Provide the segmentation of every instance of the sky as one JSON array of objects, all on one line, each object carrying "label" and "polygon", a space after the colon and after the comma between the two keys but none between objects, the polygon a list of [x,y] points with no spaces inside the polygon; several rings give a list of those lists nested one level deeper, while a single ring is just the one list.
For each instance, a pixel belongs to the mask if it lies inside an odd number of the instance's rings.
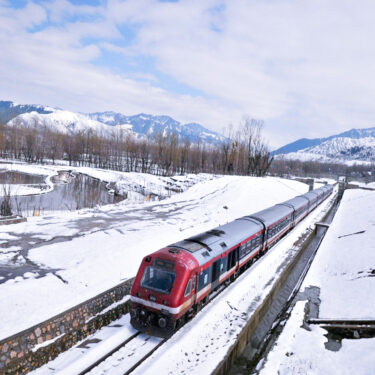
[{"label": "sky", "polygon": [[375,2],[371,0],[182,0],[178,1],[136,0],[29,0],[0,0],[0,100],[12,100],[18,103],[42,104],[80,112],[94,112],[112,110],[128,115],[140,113],[166,114],[183,123],[197,122],[210,129],[223,133],[230,123],[236,126],[245,118],[264,120],[264,135],[272,149],[303,137],[323,137],[353,128],[374,127],[375,105]]}]

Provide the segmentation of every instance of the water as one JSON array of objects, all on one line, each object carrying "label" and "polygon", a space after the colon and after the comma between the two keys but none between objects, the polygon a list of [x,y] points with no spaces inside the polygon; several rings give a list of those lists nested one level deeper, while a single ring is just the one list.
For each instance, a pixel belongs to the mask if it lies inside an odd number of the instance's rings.
[{"label": "water", "polygon": [[43,176],[26,174],[27,173],[21,173],[12,171],[0,170],[0,184],[44,184],[44,180]]},{"label": "water", "polygon": [[[28,216],[35,214],[42,214],[46,211],[71,211],[86,208],[91,208],[97,205],[102,205],[120,202],[124,198],[109,194],[105,183],[85,175],[80,174],[72,175],[67,172],[61,172],[57,178],[53,178],[54,185],[54,189],[49,192],[35,195],[15,196],[11,198],[13,213],[21,214]],[[23,184],[27,184],[28,186],[45,187],[43,176],[32,176],[27,174],[15,172],[7,172],[5,173],[0,173],[0,184],[13,184],[18,185]]]}]

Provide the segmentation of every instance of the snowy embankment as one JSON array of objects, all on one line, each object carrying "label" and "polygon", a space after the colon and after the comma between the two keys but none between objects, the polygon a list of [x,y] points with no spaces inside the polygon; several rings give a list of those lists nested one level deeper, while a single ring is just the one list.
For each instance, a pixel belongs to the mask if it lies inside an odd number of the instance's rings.
[{"label": "snowy embankment", "polygon": [[[36,324],[98,294],[135,275],[141,260],[145,255],[171,243],[288,199],[307,191],[307,185],[298,182],[276,178],[259,178],[227,176],[209,180],[210,175],[197,175],[196,179],[203,178],[208,181],[198,182],[186,191],[159,202],[146,202],[142,204],[127,204],[109,205],[101,208],[30,218],[28,222],[0,228],[0,239],[8,232],[11,236],[0,252],[18,254],[17,262],[36,265],[44,272],[38,274],[38,270],[8,280],[0,285],[0,316],[7,316],[7,325],[0,325],[0,339]],[[148,178],[152,180],[155,176],[139,175],[138,178]],[[89,170],[90,174],[103,173],[96,170]],[[116,175],[121,172],[107,172]]]},{"label": "snowy embankment", "polygon": [[[52,169],[41,166],[35,165],[31,165],[19,163],[15,164],[11,163],[7,163],[3,164],[0,164],[0,170],[19,172],[29,174],[43,176],[46,185],[36,184],[5,185],[5,191],[13,196],[31,195],[48,193],[49,191],[53,190],[53,184],[51,180],[53,176],[57,175],[57,169]],[[4,189],[0,189],[0,196],[4,196]]]},{"label": "snowy embankment", "polygon": [[[346,190],[336,215],[321,245],[314,261],[301,288],[301,292],[314,288],[319,291],[319,319],[339,320],[375,320],[375,277],[375,222],[374,218],[375,206],[375,192],[360,190]],[[327,335],[327,330],[312,324],[306,330],[306,325],[302,326],[305,315],[306,300],[297,303],[284,329],[267,359],[265,365],[260,374],[320,374],[324,375],[337,374],[358,374],[366,375],[374,373],[375,365],[375,338],[341,339],[334,350],[329,350]]]},{"label": "snowy embankment", "polygon": [[198,182],[215,178],[215,176],[207,174],[201,174],[197,175],[191,174],[180,176],[165,177],[133,172],[121,172],[104,169],[85,167],[77,167],[62,165],[39,165],[20,163],[6,163],[0,164],[0,168],[3,170],[43,176],[49,189],[34,188],[33,192],[26,186],[22,185],[14,188],[15,190],[11,192],[15,195],[22,195],[46,193],[53,189],[52,177],[57,175],[59,171],[71,171],[74,173],[81,173],[109,184],[108,188],[115,188],[120,195],[127,195],[130,200],[139,200],[143,201],[146,196],[151,194],[161,198],[165,198],[170,196],[177,192],[181,192]]}]

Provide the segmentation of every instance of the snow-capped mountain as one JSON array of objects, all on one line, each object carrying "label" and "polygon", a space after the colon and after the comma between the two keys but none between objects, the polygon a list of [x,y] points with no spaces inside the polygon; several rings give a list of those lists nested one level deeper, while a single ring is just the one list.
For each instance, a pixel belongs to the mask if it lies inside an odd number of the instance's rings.
[{"label": "snow-capped mountain", "polygon": [[175,134],[182,138],[187,138],[190,142],[195,143],[199,141],[208,144],[217,144],[223,141],[225,137],[215,132],[211,131],[196,123],[181,124],[181,123],[168,116],[155,116],[147,114],[141,114],[130,116],[110,111],[85,114],[72,112],[56,108],[47,107],[39,105],[19,105],[9,101],[0,101],[0,121],[11,126],[39,127],[44,126],[56,131],[73,134],[80,132],[94,131],[105,136],[110,135],[121,130],[125,132],[130,133],[139,138],[147,136],[153,137],[158,133],[165,135]]},{"label": "snow-capped mountain", "polygon": [[302,160],[306,161],[309,160],[331,162],[375,162],[375,128],[369,128],[365,129],[354,129],[335,135],[326,138],[312,139],[300,139],[273,152],[279,159],[282,155],[289,159]]},{"label": "snow-capped mountain", "polygon": [[52,113],[55,109],[46,106],[36,105],[25,105],[17,104],[13,102],[9,101],[0,101],[0,122],[5,123],[9,122],[13,118],[21,114],[25,113],[34,112],[43,114]]},{"label": "snow-capped mountain", "polygon": [[123,126],[128,125],[133,132],[137,134],[145,134],[151,136],[161,133],[165,135],[176,134],[191,141],[191,142],[196,143],[199,141],[210,144],[217,144],[226,138],[215,132],[211,131],[196,123],[189,123],[184,125],[170,117],[165,115],[161,116],[155,116],[143,113],[132,116],[126,116],[122,114],[114,112],[102,112],[100,113],[95,113],[87,114],[88,117],[96,121],[112,126]]}]

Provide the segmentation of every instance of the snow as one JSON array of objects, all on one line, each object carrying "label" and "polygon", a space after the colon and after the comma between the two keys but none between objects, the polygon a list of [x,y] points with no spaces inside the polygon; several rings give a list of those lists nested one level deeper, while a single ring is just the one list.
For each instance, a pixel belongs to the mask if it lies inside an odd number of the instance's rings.
[{"label": "snow", "polygon": [[[129,199],[140,200],[144,200],[146,194],[152,194],[162,197],[160,198],[172,196],[174,190],[178,190],[182,191],[198,182],[217,178],[216,176],[208,174],[188,174],[181,176],[166,177],[132,172],[120,172],[97,168],[81,167],[77,167],[62,165],[31,165],[23,163],[5,163],[0,166],[5,170],[40,175],[46,177],[45,182],[49,188],[42,190],[43,194],[53,189],[52,177],[57,175],[59,171],[72,171],[75,173],[81,173],[105,182],[114,184],[120,194],[127,193]],[[12,185],[12,191],[17,188]]]},{"label": "snow", "polygon": [[320,248],[317,256],[305,281],[305,285],[311,285],[319,287],[321,291],[320,298],[321,300],[319,318],[333,318],[343,319],[348,318],[359,319],[374,318],[375,294],[375,278],[369,277],[375,266],[375,192],[351,189],[345,191],[340,207]]},{"label": "snow", "polygon": [[129,325],[130,318],[128,313],[111,324],[102,328],[93,335],[88,337],[64,353],[40,368],[31,372],[30,374],[37,375],[64,374],[69,375],[82,373],[88,366],[92,364],[105,354],[109,352],[131,337],[136,333],[136,330]]},{"label": "snow", "polygon": [[335,137],[315,146],[309,147],[298,151],[285,154],[280,154],[275,157],[278,158],[283,158],[293,160],[327,162],[336,163],[343,163],[348,165],[359,164],[370,164],[375,162],[375,138],[372,133],[367,135],[367,138],[363,132],[362,138],[341,137]]},{"label": "snow", "polygon": [[[319,319],[375,319],[374,309],[375,303],[375,279],[371,273],[375,268],[375,222],[373,213],[375,212],[375,192],[351,189],[345,191],[339,208],[314,260],[301,289],[302,293],[307,288],[316,287],[320,289]],[[354,374],[365,375],[374,373],[375,363],[375,338],[345,339],[341,341],[341,347],[336,351],[329,350],[324,346],[327,342],[327,331],[317,325],[310,324],[311,331],[302,328],[306,301],[299,301],[294,308],[290,318],[272,350],[269,354],[265,365],[259,375],[278,374],[341,374],[345,375]]]},{"label": "snow", "polygon": [[[47,193],[53,189],[53,184],[50,178],[58,174],[56,168],[50,168],[42,166],[35,165],[31,165],[20,163],[5,163],[0,165],[2,170],[4,170],[23,173],[44,176],[45,178],[44,185],[38,184],[18,184],[6,185],[6,191],[10,190],[11,195],[16,196],[36,194],[42,194]],[[0,196],[4,196],[4,190],[0,188]]]},{"label": "snow", "polygon": [[[161,127],[163,134],[167,135],[172,132],[184,138],[185,136],[189,137],[191,132],[189,124],[184,125],[168,116],[157,116],[140,114],[132,116],[126,116],[120,113],[108,112],[86,114],[73,112],[49,107],[35,106],[51,113],[41,113],[34,111],[21,114],[13,118],[6,124],[10,126],[24,126],[30,128],[38,128],[45,127],[64,134],[75,134],[79,132],[85,133],[91,130],[100,135],[107,136],[122,133],[125,135],[130,134],[139,139],[145,139],[146,133],[153,135]],[[207,143],[218,143],[226,138],[217,133],[211,131],[201,126],[196,133],[197,137],[206,140]],[[139,130],[134,132],[134,128]]]},{"label": "snow", "polygon": [[326,335],[327,331],[315,325],[310,325],[311,332],[301,327],[303,322],[305,303],[304,301],[299,301],[293,310],[292,314],[278,340],[276,345],[273,350],[269,355],[264,366],[258,375],[269,375],[273,374],[286,375],[334,375],[338,374],[343,375],[367,375],[372,374],[375,367],[375,358],[374,354],[375,346],[375,338],[353,340],[343,339],[341,343],[342,347],[337,351],[331,351],[326,349],[324,345],[327,341]]},{"label": "snow", "polygon": [[41,343],[36,345],[31,349],[34,353],[39,350],[39,349],[47,346],[51,344],[59,339],[65,335],[65,333],[62,334],[57,336],[52,339],[48,340],[45,341]]},{"label": "snow", "polygon": [[103,374],[122,375],[126,373],[149,352],[159,345],[163,339],[156,337],[152,337],[145,334],[140,334],[140,335],[116,352],[110,357],[88,373],[92,375],[101,375]]},{"label": "snow", "polygon": [[[0,325],[0,338],[4,338],[38,323],[72,307],[136,275],[141,260],[145,255],[169,244],[190,236],[296,196],[307,191],[307,185],[298,182],[276,178],[263,178],[228,176],[217,178],[210,175],[199,175],[175,178],[185,190],[189,184],[196,183],[186,191],[159,202],[132,203],[128,202],[72,212],[54,213],[39,217],[32,217],[25,223],[0,227],[0,240],[7,233],[18,238],[13,241],[24,241],[22,246],[29,248],[27,254],[21,253],[19,262],[27,260],[36,264],[46,275],[36,278],[21,278],[0,283],[0,316],[7,316],[7,325]],[[170,181],[159,177],[142,174],[132,174],[84,168],[73,169],[107,181],[114,181],[125,186],[130,181],[145,184],[151,189],[160,189],[164,191]],[[27,169],[29,174],[35,171],[49,175],[63,168],[54,166],[27,166],[18,163],[12,167]],[[57,237],[60,240],[55,243],[47,243]],[[13,240],[8,239],[9,247]],[[57,269],[54,274],[50,269]]]},{"label": "snow", "polygon": [[88,116],[81,114],[63,110],[54,110],[53,112],[45,114],[41,114],[37,112],[30,112],[18,115],[7,123],[10,126],[17,126],[21,125],[27,127],[40,127],[45,126],[50,129],[64,134],[71,133],[84,132],[90,130],[92,130],[99,134],[107,135],[111,135],[117,130],[118,130],[116,126],[109,126],[101,122],[90,119]]},{"label": "snow", "polygon": [[370,189],[375,189],[375,182],[367,183],[359,181],[349,181],[348,184],[353,185],[355,185],[361,188]]},{"label": "snow", "polygon": [[344,164],[348,166],[359,165],[373,165],[375,161],[370,161],[365,159],[365,157],[356,159],[349,157],[344,158],[339,156],[340,155],[334,156],[329,156],[322,154],[309,151],[296,151],[298,152],[293,152],[286,154],[282,154],[276,155],[276,159],[281,159],[281,158],[289,160],[298,160],[303,162],[308,161],[313,161],[325,163],[335,163]]},{"label": "snow", "polygon": [[[40,185],[36,186],[28,185],[16,184],[18,185],[12,185],[10,188],[9,185],[6,185],[6,193],[11,192],[9,193],[13,196],[17,196],[26,195],[39,194],[45,192],[41,187]],[[4,190],[0,190],[0,197],[5,195],[4,194]]]}]

